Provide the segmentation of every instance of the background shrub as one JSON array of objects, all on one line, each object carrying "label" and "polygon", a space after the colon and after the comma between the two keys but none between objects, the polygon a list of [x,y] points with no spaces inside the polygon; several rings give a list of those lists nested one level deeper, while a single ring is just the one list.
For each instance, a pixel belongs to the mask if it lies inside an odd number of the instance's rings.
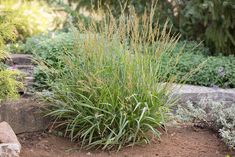
[{"label": "background shrub", "polygon": [[[24,46],[24,53],[30,54],[34,54],[35,56],[39,56],[43,58],[43,59],[50,60],[49,63],[54,65],[58,61],[57,57],[59,57],[60,53],[61,53],[65,50],[71,51],[73,49],[74,43],[74,38],[72,33],[68,32],[50,32],[52,33],[48,33],[35,36],[32,37],[27,39]],[[48,57],[52,56],[51,57],[51,58]]]},{"label": "background shrub", "polygon": [[180,9],[179,16],[179,23],[178,27],[181,34],[187,39],[204,40],[207,46],[211,48],[211,52],[215,54],[222,53],[226,55],[235,54],[235,30],[234,32],[235,24],[235,0],[206,0],[202,1],[194,0],[186,1],[183,4],[179,5]]},{"label": "background shrub", "polygon": [[[222,53],[226,55],[235,54],[235,28],[235,4],[234,0],[174,0],[170,1],[164,0],[159,0],[157,5],[156,14],[158,21],[154,21],[163,26],[166,19],[169,19],[169,30],[173,25],[173,33],[178,33],[182,34],[183,38],[187,40],[192,40],[203,41],[210,49],[211,54],[217,54]],[[151,6],[151,0],[127,0],[129,1],[104,0],[98,1],[100,0],[69,0],[70,3],[75,2],[77,3],[77,10],[84,7],[88,9],[92,9],[100,7],[107,9],[107,5],[116,17],[118,17],[124,8],[128,11],[129,7],[124,7],[120,7],[126,5],[128,6],[133,5],[139,15],[143,14],[146,8],[146,11],[150,10]]]},{"label": "background shrub", "polygon": [[14,70],[0,70],[0,103],[3,100],[11,99],[15,99],[19,97],[18,90],[23,88],[23,83],[20,82],[16,80],[16,78],[20,79],[21,74],[18,71]]},{"label": "background shrub", "polygon": [[18,33],[16,34],[18,39],[25,40],[25,38],[39,33],[48,31],[49,30],[53,30],[58,25],[57,22],[61,22],[57,20],[56,15],[53,11],[47,4],[42,1],[30,0],[32,1],[18,0],[1,0],[0,3],[0,12],[7,12],[12,14],[11,19],[14,23],[15,31]]},{"label": "background shrub", "polygon": [[0,17],[0,101],[8,99],[13,99],[18,97],[18,90],[19,88],[23,88],[23,84],[20,82],[16,80],[16,78],[20,79],[20,74],[18,71],[12,70],[8,70],[1,61],[6,57],[6,53],[4,50],[5,42],[8,40],[13,40],[15,36],[14,32],[13,34],[14,26],[11,20],[11,14],[9,14],[5,12],[0,12],[1,16]]},{"label": "background shrub", "polygon": [[22,54],[26,53],[25,48],[25,44],[21,41],[16,41],[18,42],[11,43],[7,43],[5,47],[5,51],[9,53],[16,54]]}]

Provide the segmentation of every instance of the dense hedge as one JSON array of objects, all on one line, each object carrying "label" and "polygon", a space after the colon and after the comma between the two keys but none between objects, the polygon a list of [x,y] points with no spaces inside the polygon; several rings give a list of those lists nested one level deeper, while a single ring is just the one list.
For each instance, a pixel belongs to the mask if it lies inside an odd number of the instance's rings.
[{"label": "dense hedge", "polygon": [[[203,66],[200,70],[195,73],[191,77],[187,78],[186,82],[187,84],[208,86],[211,87],[215,86],[227,88],[235,88],[235,56],[219,56],[207,57],[209,50],[202,45],[198,45],[197,43],[193,42],[179,42],[173,51],[176,56],[180,51],[182,45],[185,45],[184,51],[180,56],[180,60],[176,67],[174,67],[173,71],[178,77],[177,79],[179,80],[187,74],[194,69],[198,67],[199,64],[205,62]],[[50,67],[56,68],[60,68],[64,65],[60,61],[60,54],[64,53],[68,53],[73,51],[74,46],[73,35],[70,33],[57,33],[53,35],[45,35],[33,37],[28,39],[25,45],[27,52],[31,52],[41,59],[45,60]],[[46,79],[42,72],[38,71],[36,74],[36,78],[40,84]],[[165,66],[166,67],[162,67],[164,74],[164,68],[167,68],[168,58],[164,58]]]}]

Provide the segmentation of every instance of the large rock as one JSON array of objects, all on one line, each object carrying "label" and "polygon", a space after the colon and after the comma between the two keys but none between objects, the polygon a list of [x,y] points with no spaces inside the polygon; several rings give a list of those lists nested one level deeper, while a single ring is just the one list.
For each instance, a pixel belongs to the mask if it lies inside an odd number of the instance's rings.
[{"label": "large rock", "polygon": [[15,133],[17,134],[21,133],[38,131],[43,130],[47,128],[48,121],[42,116],[40,108],[44,105],[31,98],[23,98],[17,101],[12,101],[0,104],[0,122],[5,121],[9,123],[12,127]]},{"label": "large rock", "polygon": [[3,123],[0,123],[0,157],[19,157],[20,152],[21,148],[21,145],[18,140],[14,132],[8,123],[5,122],[1,122]]}]

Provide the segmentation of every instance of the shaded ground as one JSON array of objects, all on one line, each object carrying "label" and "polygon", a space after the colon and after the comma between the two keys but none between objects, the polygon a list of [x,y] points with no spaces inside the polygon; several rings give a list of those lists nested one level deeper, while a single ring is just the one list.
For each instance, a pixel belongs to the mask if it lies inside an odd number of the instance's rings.
[{"label": "shaded ground", "polygon": [[208,130],[204,129],[195,129],[190,126],[183,126],[178,128],[168,128],[168,134],[162,135],[161,143],[157,141],[151,145],[136,146],[132,148],[126,148],[117,153],[116,152],[86,151],[81,151],[77,150],[78,146],[74,143],[69,142],[69,140],[51,135],[44,134],[40,133],[28,134],[20,135],[18,136],[23,148],[22,149],[21,157],[225,157],[226,155],[230,155],[230,157],[235,157],[235,152],[230,151],[225,147],[224,143],[220,141],[216,134]]}]

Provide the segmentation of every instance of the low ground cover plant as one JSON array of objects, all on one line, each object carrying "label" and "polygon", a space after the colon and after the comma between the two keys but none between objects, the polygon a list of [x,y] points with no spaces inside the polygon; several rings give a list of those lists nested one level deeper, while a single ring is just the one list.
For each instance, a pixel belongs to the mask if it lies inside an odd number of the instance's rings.
[{"label": "low ground cover plant", "polygon": [[[86,148],[91,148],[93,147],[105,149],[120,149],[125,146],[130,146],[139,143],[151,143],[152,136],[160,138],[160,133],[159,129],[163,127],[167,118],[168,108],[173,102],[167,98],[171,90],[171,83],[175,81],[174,76],[169,77],[165,84],[160,81],[164,76],[160,73],[162,66],[161,58],[164,56],[172,56],[171,53],[177,43],[178,37],[170,37],[170,33],[165,30],[160,33],[157,25],[153,28],[151,23],[153,15],[147,16],[147,14],[140,18],[132,11],[129,16],[122,16],[116,20],[111,15],[101,23],[102,28],[92,24],[87,28],[81,26],[80,31],[74,31],[75,42],[72,53],[62,52],[59,59],[65,65],[59,69],[48,67],[52,71],[56,71],[54,79],[50,83],[51,95],[45,98],[52,104],[47,108],[48,115],[55,119],[54,125],[74,141],[81,141],[81,145]],[[139,22],[145,23],[145,29],[139,32]],[[171,75],[171,69],[169,68],[164,75]],[[174,62],[178,59],[174,57],[169,62]],[[148,49],[151,43],[155,48]]]},{"label": "low ground cover plant", "polygon": [[[234,88],[235,88],[235,57],[233,56],[212,56],[208,57],[207,54],[207,49],[201,45],[196,44],[194,43],[186,42],[184,51],[181,56],[181,58],[178,64],[177,64],[172,72],[176,75],[177,75],[177,79],[180,80],[188,73],[193,69],[198,67],[202,62],[205,62],[203,66],[196,72],[190,77],[187,78],[185,82],[187,84],[198,85],[210,87]],[[176,47],[174,50],[175,51],[174,55],[177,55],[180,49]],[[163,62],[167,63],[168,58],[165,58]],[[180,43],[178,46],[182,45],[184,43]]]},{"label": "low ground cover plant", "polygon": [[215,102],[206,100],[202,100],[197,106],[194,105],[190,102],[189,101],[185,107],[180,106],[177,112],[178,116],[179,119],[185,121],[191,121],[197,125],[197,126],[201,126],[209,128],[214,130],[218,132],[222,139],[227,145],[229,147],[235,150],[235,106],[233,103],[230,107],[226,107],[223,103],[224,102]]}]

